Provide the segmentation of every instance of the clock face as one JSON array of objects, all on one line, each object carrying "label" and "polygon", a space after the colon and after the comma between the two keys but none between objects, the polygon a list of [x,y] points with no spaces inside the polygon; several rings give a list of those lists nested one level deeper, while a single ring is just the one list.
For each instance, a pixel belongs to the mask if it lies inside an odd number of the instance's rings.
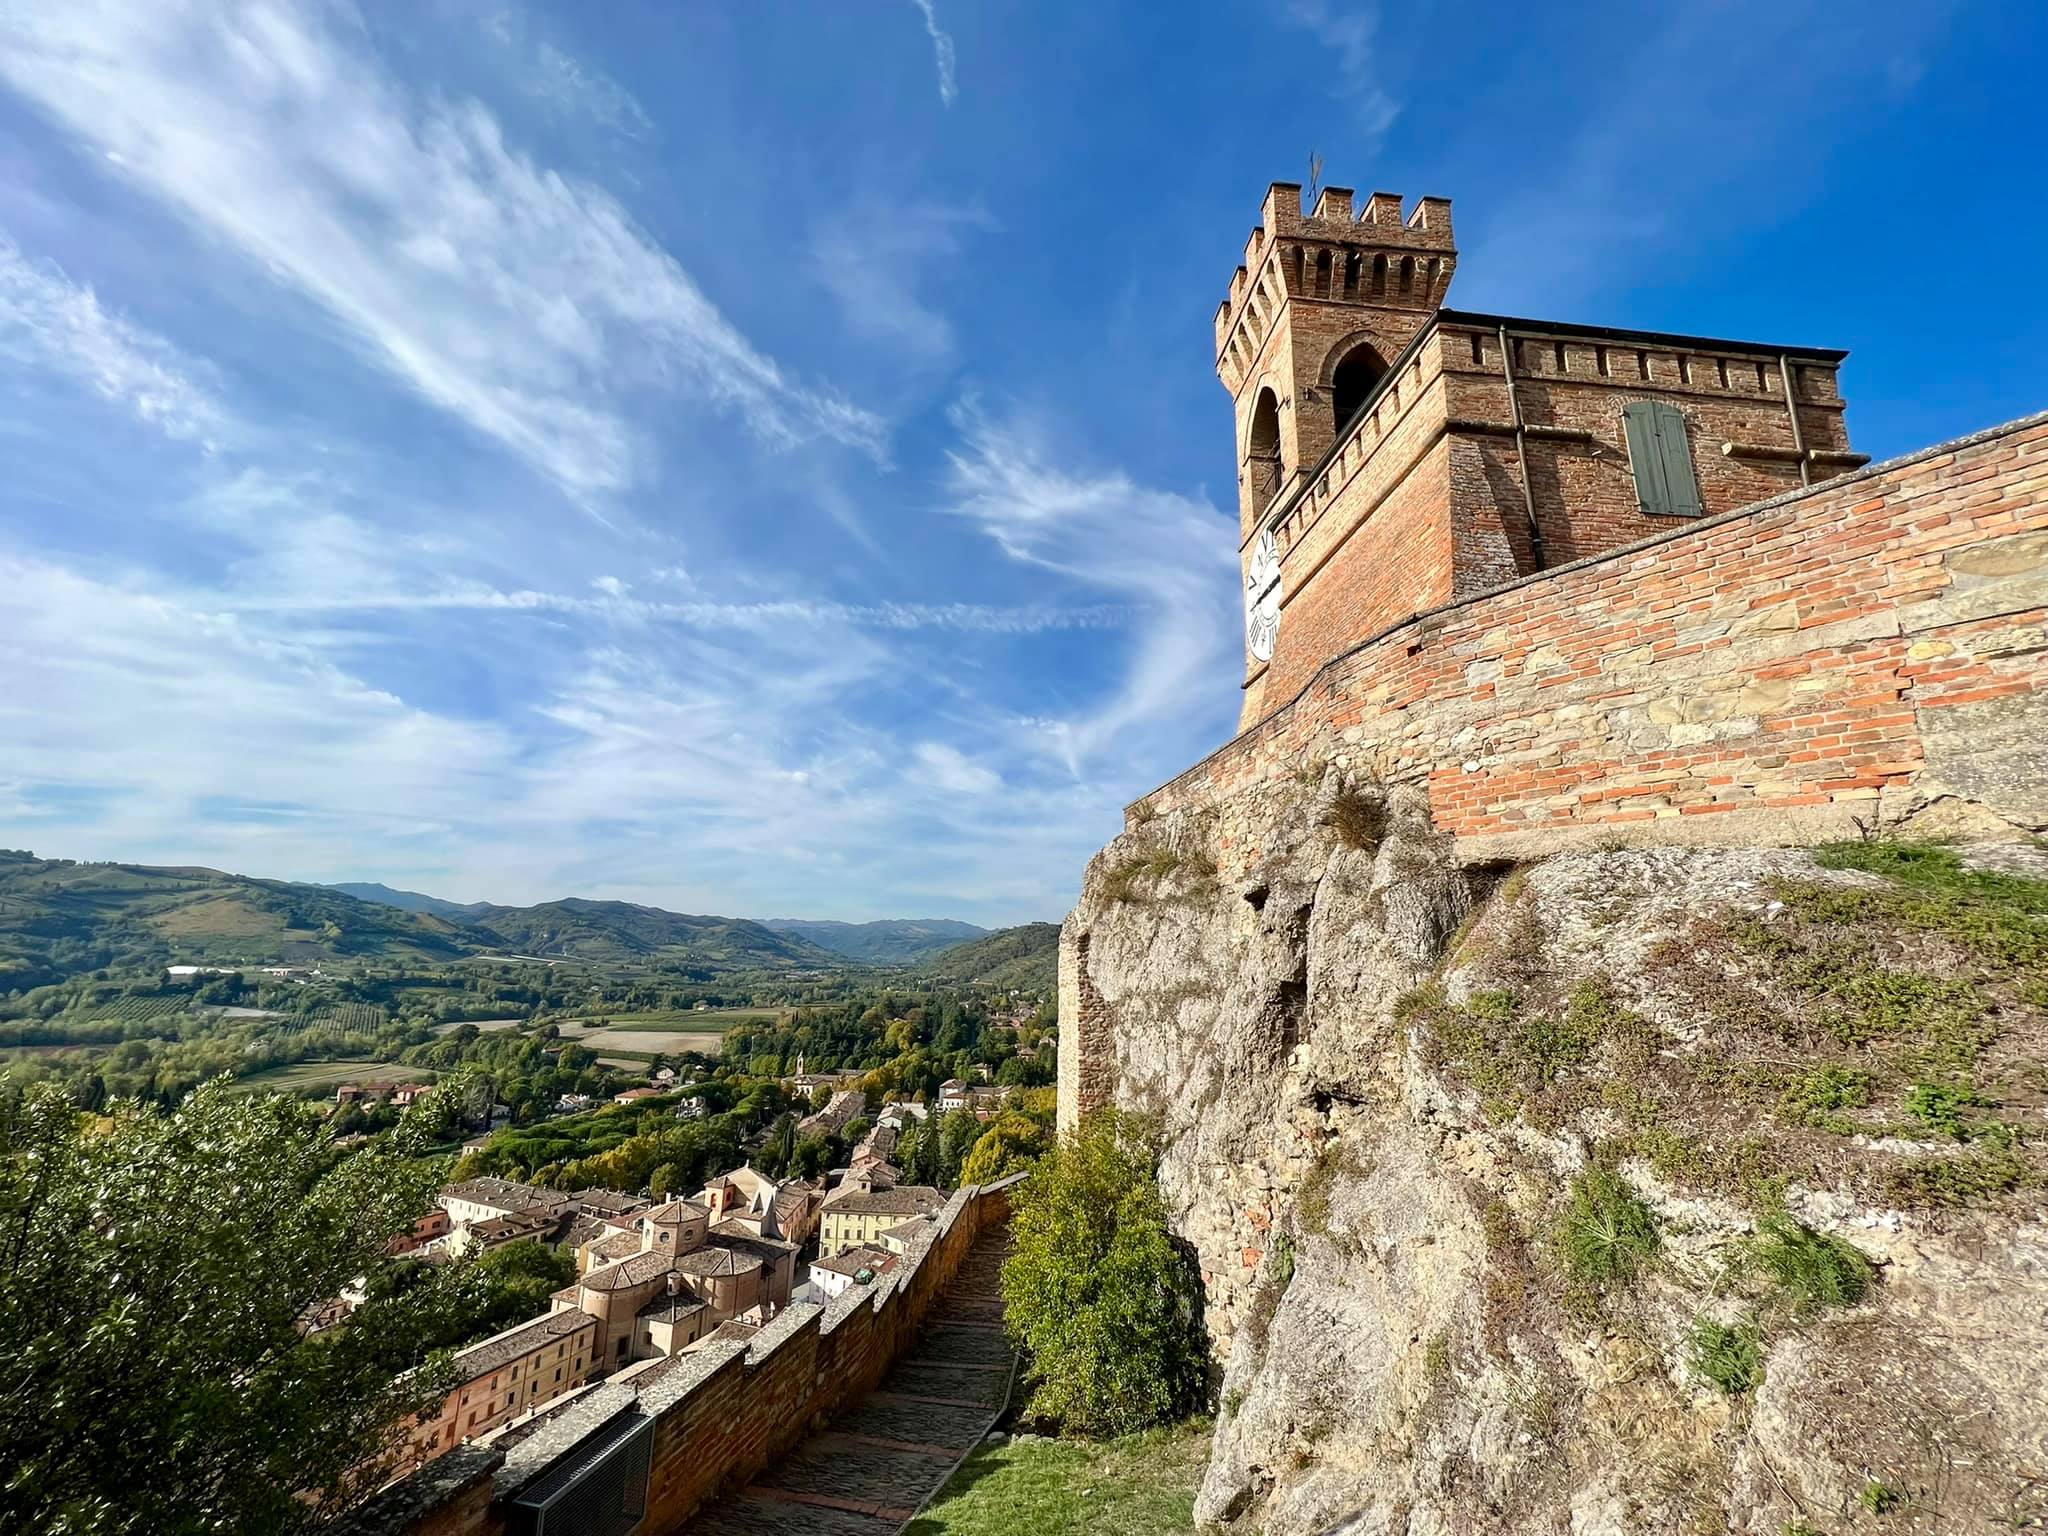
[{"label": "clock face", "polygon": [[1280,561],[1273,532],[1269,529],[1259,534],[1245,578],[1246,637],[1248,650],[1259,661],[1269,661],[1274,651],[1280,619]]}]

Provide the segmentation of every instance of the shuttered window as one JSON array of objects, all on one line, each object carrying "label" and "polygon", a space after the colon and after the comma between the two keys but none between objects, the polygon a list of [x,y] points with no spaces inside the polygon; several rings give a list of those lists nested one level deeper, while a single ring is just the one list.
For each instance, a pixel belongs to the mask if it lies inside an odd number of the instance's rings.
[{"label": "shuttered window", "polygon": [[1623,417],[1629,455],[1641,511],[1655,515],[1700,516],[1703,510],[1691,460],[1684,415],[1678,408],[1665,402],[1641,401],[1626,406]]}]

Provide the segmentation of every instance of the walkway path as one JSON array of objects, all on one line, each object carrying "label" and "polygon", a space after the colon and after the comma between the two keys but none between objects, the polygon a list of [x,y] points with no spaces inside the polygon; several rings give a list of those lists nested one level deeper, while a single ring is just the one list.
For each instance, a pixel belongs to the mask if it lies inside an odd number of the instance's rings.
[{"label": "walkway path", "polygon": [[988,1429],[1006,1402],[1016,1359],[1002,1330],[999,1270],[1009,1245],[1006,1227],[981,1235],[951,1283],[935,1302],[916,1343],[875,1390],[743,1490],[705,1508],[681,1530],[701,1536],[892,1536]]}]

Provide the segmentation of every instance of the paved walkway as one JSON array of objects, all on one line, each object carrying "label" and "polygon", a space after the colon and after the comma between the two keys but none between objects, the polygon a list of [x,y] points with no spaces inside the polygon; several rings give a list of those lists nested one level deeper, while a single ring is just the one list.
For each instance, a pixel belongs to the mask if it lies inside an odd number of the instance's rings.
[{"label": "paved walkway", "polygon": [[999,1271],[1009,1245],[1007,1227],[983,1234],[934,1305],[916,1343],[875,1390],[740,1492],[706,1508],[680,1530],[689,1533],[742,1533],[757,1536],[892,1536],[987,1430],[1006,1400],[1016,1359],[1002,1331]]}]

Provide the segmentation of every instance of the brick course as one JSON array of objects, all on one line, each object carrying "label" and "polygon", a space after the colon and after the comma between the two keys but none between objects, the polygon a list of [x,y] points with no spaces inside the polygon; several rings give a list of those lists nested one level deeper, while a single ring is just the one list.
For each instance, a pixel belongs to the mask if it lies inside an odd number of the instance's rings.
[{"label": "brick course", "polygon": [[[1142,801],[1148,815],[1225,802],[1328,761],[1428,786],[1434,817],[1471,858],[1511,855],[1563,830],[1602,834],[1644,823],[1688,841],[1704,835],[1684,823],[1748,812],[1741,835],[1788,842],[1843,834],[1890,803],[1957,787],[1984,753],[1940,745],[1968,719],[2016,718],[2019,750],[2000,786],[1972,795],[2012,822],[2037,826],[2044,765],[2024,763],[2024,712],[2041,708],[2048,613],[2048,418],[2035,416],[1954,444],[1714,518],[1395,623],[1308,671],[1255,727]],[[1311,605],[1309,650],[1358,614],[1318,621]],[[1248,849],[1224,847],[1225,867],[1244,868]]]}]

